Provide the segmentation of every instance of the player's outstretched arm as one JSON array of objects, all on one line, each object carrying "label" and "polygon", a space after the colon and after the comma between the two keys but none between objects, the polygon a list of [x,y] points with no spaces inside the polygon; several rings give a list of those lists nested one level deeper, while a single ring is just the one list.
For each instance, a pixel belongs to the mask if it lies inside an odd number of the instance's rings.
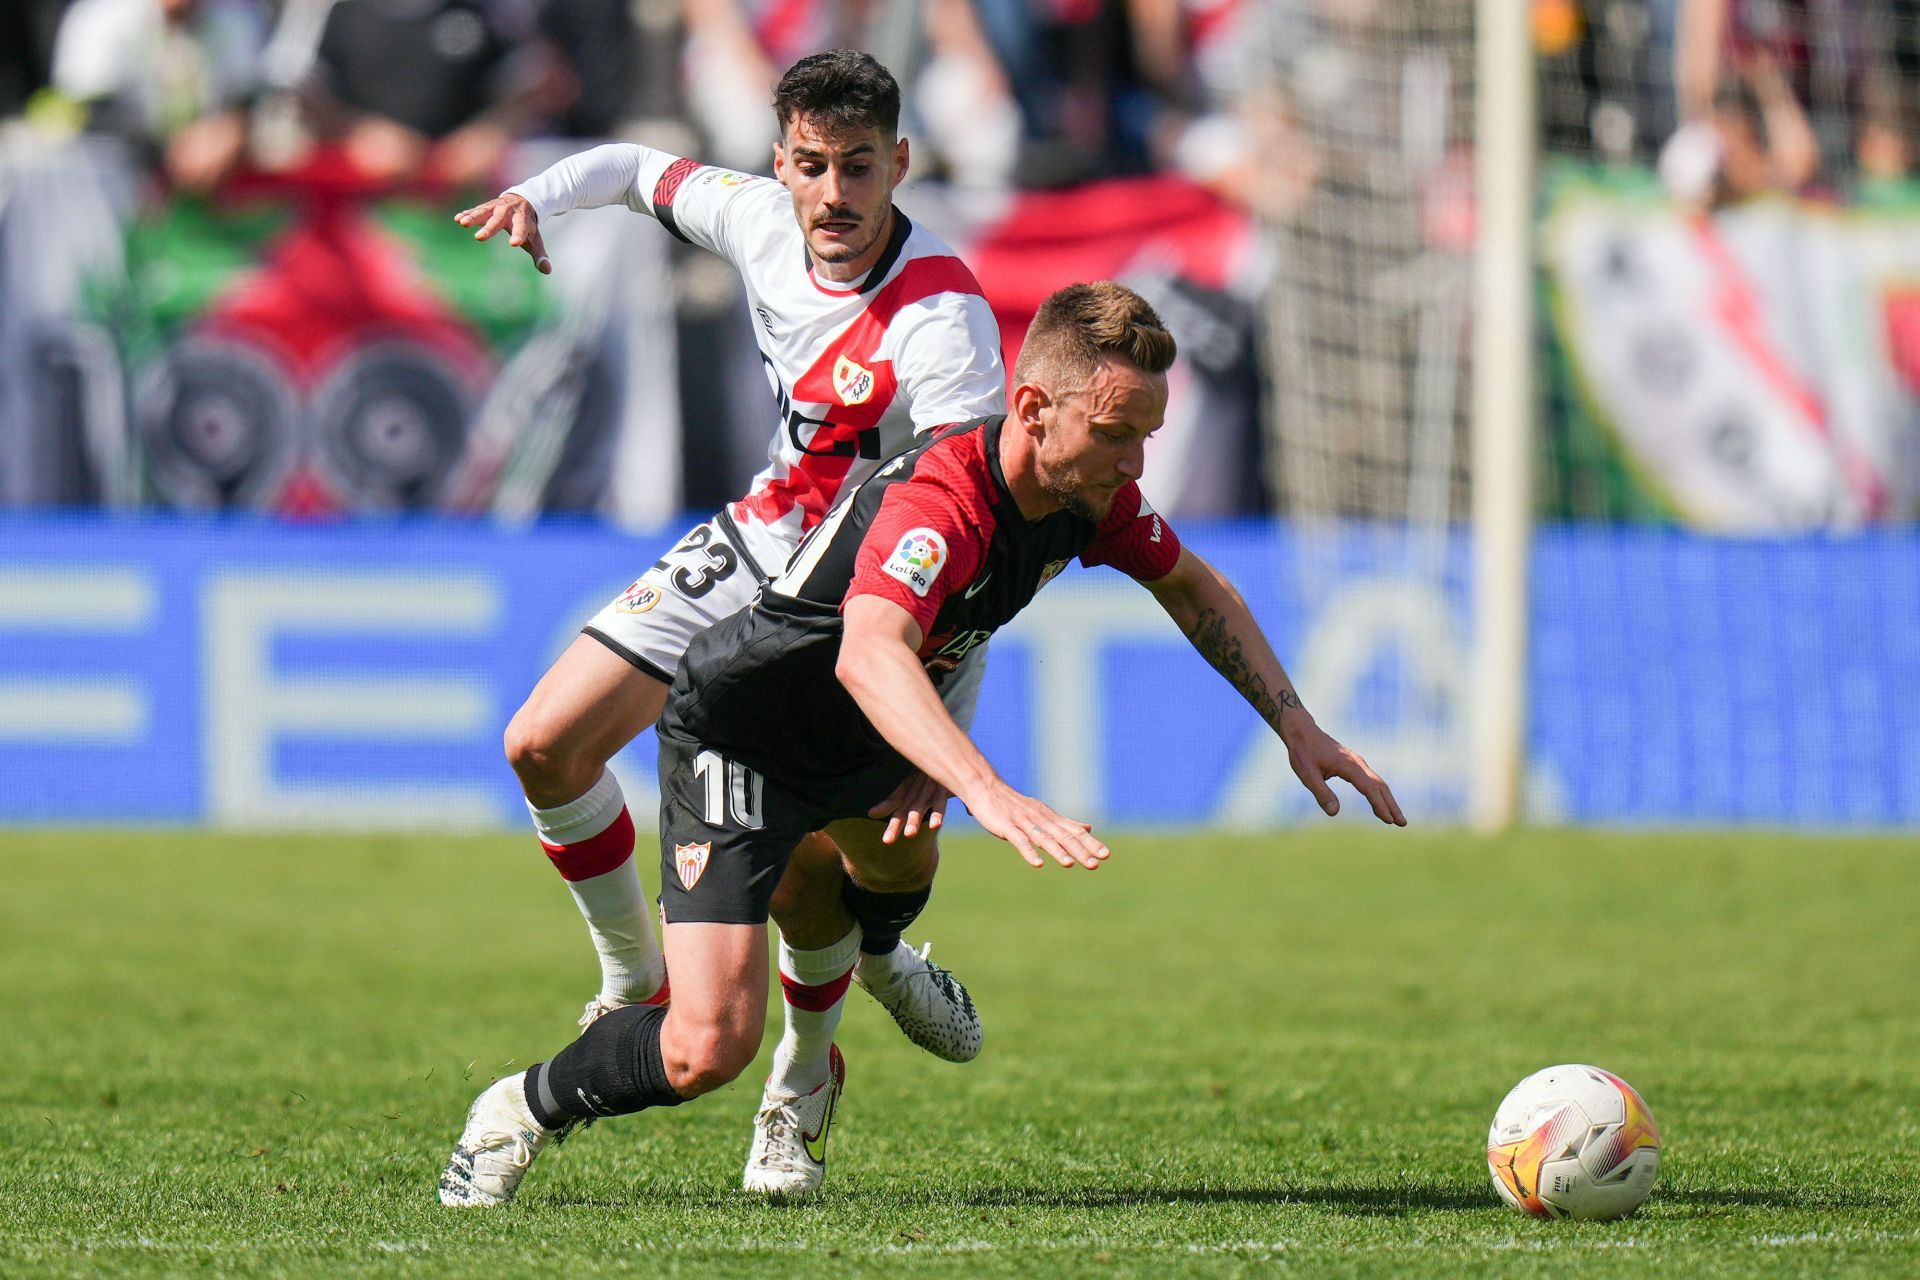
[{"label": "player's outstretched arm", "polygon": [[1110,853],[1085,824],[1062,816],[1037,799],[1021,794],[1005,783],[949,714],[916,655],[924,637],[917,622],[904,608],[882,597],[862,594],[849,597],[843,609],[844,632],[836,675],[875,728],[902,756],[962,801],[988,831],[1013,845],[1030,866],[1042,867],[1047,855],[1064,867],[1096,868]]},{"label": "player's outstretched arm", "polygon": [[1306,711],[1266,637],[1236,589],[1211,564],[1184,547],[1174,568],[1163,577],[1145,584],[1202,655],[1253,707],[1287,746],[1291,767],[1328,815],[1337,814],[1340,805],[1327,780],[1341,777],[1368,800],[1376,816],[1384,822],[1405,827],[1406,818],[1386,783],[1360,756],[1324,732]]}]

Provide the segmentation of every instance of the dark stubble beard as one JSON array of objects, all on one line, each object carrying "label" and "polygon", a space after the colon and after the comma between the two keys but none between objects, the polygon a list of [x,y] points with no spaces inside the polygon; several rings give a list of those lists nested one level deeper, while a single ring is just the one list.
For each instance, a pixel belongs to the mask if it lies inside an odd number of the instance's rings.
[{"label": "dark stubble beard", "polygon": [[[877,223],[863,218],[859,225],[864,228],[871,227],[872,233],[866,241],[859,243],[856,247],[844,243],[836,247],[840,257],[827,257],[815,250],[817,256],[824,261],[832,263],[852,261],[868,251],[878,239],[880,234],[880,223],[886,222],[884,216]],[[834,220],[830,214],[823,221]]]},{"label": "dark stubble beard", "polygon": [[1062,505],[1068,512],[1082,519],[1097,523],[1103,520],[1111,506],[1110,501],[1106,510],[1097,508],[1090,503],[1070,475],[1043,473],[1040,478],[1042,490],[1051,498]]}]

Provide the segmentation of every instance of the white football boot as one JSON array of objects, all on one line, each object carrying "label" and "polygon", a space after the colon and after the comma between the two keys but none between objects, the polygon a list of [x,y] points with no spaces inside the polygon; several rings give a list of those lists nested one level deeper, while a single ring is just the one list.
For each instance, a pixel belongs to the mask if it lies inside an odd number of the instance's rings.
[{"label": "white football boot", "polygon": [[893,952],[891,972],[885,983],[873,984],[857,965],[853,979],[884,1006],[911,1042],[937,1057],[954,1063],[970,1061],[979,1054],[982,1043],[982,1026],[968,991],[950,972],[929,962],[930,942],[916,952],[904,939]]},{"label": "white football boot", "polygon": [[437,1188],[441,1204],[451,1207],[491,1207],[511,1202],[534,1158],[549,1144],[561,1141],[580,1126],[575,1122],[556,1132],[540,1126],[527,1107],[524,1090],[525,1072],[497,1081],[478,1096],[468,1114],[465,1125]]},{"label": "white football boot", "polygon": [[755,1133],[742,1180],[745,1190],[788,1201],[804,1197],[819,1189],[825,1174],[827,1140],[846,1077],[844,1058],[837,1046],[831,1047],[829,1079],[803,1097],[773,1093],[770,1087],[763,1093],[763,1104],[754,1121]]}]

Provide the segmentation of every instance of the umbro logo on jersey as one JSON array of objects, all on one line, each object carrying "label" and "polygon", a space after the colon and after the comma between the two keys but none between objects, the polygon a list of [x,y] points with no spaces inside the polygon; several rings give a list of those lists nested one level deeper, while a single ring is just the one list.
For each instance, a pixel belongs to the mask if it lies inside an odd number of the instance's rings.
[{"label": "umbro logo on jersey", "polygon": [[873,394],[876,382],[873,372],[843,355],[836,358],[832,379],[835,392],[843,404],[850,407],[865,403]]},{"label": "umbro logo on jersey", "polygon": [[711,842],[675,844],[674,852],[677,875],[685,890],[691,891],[703,875],[709,863],[711,851]]}]

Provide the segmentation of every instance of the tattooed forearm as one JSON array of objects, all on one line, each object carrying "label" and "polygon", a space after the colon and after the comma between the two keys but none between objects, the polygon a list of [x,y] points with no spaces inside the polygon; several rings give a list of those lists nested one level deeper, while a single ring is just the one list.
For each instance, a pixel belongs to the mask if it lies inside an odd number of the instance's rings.
[{"label": "tattooed forearm", "polygon": [[1187,631],[1188,637],[1196,649],[1254,708],[1269,725],[1278,730],[1282,712],[1288,708],[1299,709],[1303,705],[1293,690],[1282,684],[1277,691],[1269,689],[1265,680],[1247,661],[1241,640],[1229,632],[1227,617],[1216,609],[1202,608]]}]

